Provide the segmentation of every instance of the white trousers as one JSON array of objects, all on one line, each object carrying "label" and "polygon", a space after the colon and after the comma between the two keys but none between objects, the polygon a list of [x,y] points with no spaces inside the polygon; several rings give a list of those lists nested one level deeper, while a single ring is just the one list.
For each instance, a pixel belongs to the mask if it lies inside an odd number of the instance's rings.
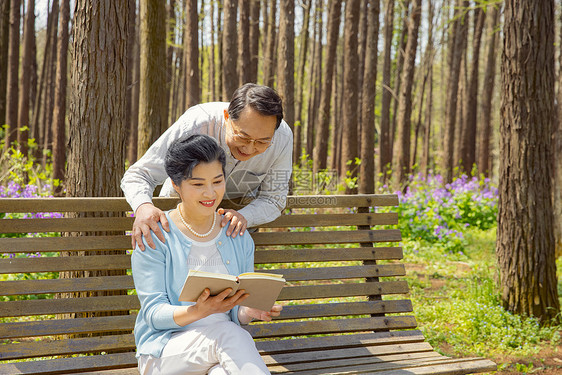
[{"label": "white trousers", "polygon": [[139,370],[142,375],[204,374],[215,375],[233,374],[254,375],[271,374],[261,358],[249,333],[233,322],[227,321],[192,329],[174,334],[164,348],[161,357],[157,358],[149,355],[143,355],[138,359]]}]

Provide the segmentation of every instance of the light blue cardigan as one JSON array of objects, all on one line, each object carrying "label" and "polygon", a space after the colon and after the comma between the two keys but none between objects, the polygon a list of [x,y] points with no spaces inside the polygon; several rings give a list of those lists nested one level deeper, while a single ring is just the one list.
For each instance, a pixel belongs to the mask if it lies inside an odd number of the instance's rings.
[{"label": "light blue cardigan", "polygon": [[[188,273],[187,260],[192,243],[178,228],[170,218],[168,210],[166,216],[170,224],[170,233],[164,231],[160,223],[158,223],[167,242],[163,243],[151,232],[156,249],[151,249],[143,238],[146,250],[141,252],[137,245],[132,256],[132,270],[135,286],[141,307],[136,320],[134,332],[137,349],[137,356],[148,354],[160,358],[163,349],[173,333],[186,329],[189,325],[182,327],[176,324],[173,318],[173,313],[176,307],[192,305],[192,302],[180,302],[178,299]],[[241,273],[254,271],[254,243],[248,232],[241,236],[234,237],[226,236],[226,227],[221,230],[216,242],[217,247],[229,274],[237,275]],[[238,324],[238,305],[229,312],[231,320]]]}]

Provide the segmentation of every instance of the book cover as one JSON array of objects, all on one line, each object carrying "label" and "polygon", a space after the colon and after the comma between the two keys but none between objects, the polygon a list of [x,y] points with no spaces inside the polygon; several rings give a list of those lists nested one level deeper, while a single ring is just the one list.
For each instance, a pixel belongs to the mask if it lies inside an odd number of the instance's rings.
[{"label": "book cover", "polygon": [[233,288],[230,296],[235,294],[237,290],[244,289],[250,296],[245,299],[240,305],[254,308],[265,311],[270,311],[278,297],[285,283],[285,279],[279,274],[252,272],[240,274],[239,276],[201,271],[190,270],[187,277],[178,300],[182,301],[195,302],[205,288],[209,288],[212,295],[216,295],[228,288]]}]

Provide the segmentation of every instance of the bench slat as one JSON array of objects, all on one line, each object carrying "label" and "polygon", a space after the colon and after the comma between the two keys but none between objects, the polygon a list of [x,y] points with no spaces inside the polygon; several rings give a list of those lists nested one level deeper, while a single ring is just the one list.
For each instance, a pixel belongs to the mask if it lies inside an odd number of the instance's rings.
[{"label": "bench slat", "polygon": [[93,352],[106,352],[116,350],[132,351],[136,348],[133,334],[128,334],[124,335],[118,335],[100,336],[59,340],[46,340],[30,342],[14,343],[4,348],[0,354],[0,360],[6,360],[21,359],[33,357],[41,357],[59,355],[79,354]]},{"label": "bench slat", "polygon": [[130,255],[102,255],[100,256],[81,256],[59,257],[23,258],[0,259],[0,274],[5,273],[23,273],[46,272],[78,271],[95,270],[108,270],[131,269]]},{"label": "bench slat", "polygon": [[376,346],[405,343],[424,342],[425,339],[420,330],[404,330],[402,331],[374,332],[368,333],[358,333],[343,335],[324,336],[320,337],[294,338],[290,340],[276,340],[260,341],[256,342],[256,346],[262,355],[268,354],[297,353],[308,351],[322,350],[369,346],[378,345]]},{"label": "bench slat", "polygon": [[325,317],[335,316],[356,315],[391,313],[396,313],[411,312],[413,309],[410,300],[380,300],[378,301],[367,301],[342,303],[299,305],[292,305],[284,306],[279,320]]},{"label": "bench slat", "polygon": [[30,374],[28,373],[47,375],[52,375],[76,373],[79,370],[105,370],[137,367],[137,360],[133,351],[129,353],[123,353],[103,355],[98,355],[79,357],[58,359],[23,362],[0,364],[0,374]]},{"label": "bench slat", "polygon": [[82,313],[112,311],[118,311],[137,310],[141,307],[137,296],[133,295],[121,295],[119,296],[89,297],[81,298],[50,299],[14,301],[3,302],[0,311],[0,317],[12,317],[38,315],[48,315],[72,313]]},{"label": "bench slat", "polygon": [[398,260],[403,258],[403,252],[401,247],[361,247],[359,248],[326,248],[304,249],[263,250],[257,250],[255,253],[255,263],[259,264],[305,262],[351,261],[362,260]]},{"label": "bench slat", "polygon": [[323,285],[311,285],[288,287],[282,288],[278,301],[326,298],[362,296],[397,294],[404,294],[408,293],[408,286],[406,281],[389,281],[387,282],[353,283],[345,284]]},{"label": "bench slat", "polygon": [[127,290],[134,289],[134,284],[132,276],[107,276],[82,278],[62,279],[27,280],[7,281],[0,283],[0,295],[19,295],[42,294],[47,294],[73,292],[105,291],[116,290]]},{"label": "bench slat", "polygon": [[405,267],[401,264],[388,264],[386,265],[347,266],[337,267],[303,268],[293,269],[260,270],[260,272],[269,273],[282,274],[287,281],[331,280],[370,277],[380,277],[405,276]]},{"label": "bench slat", "polygon": [[[86,197],[82,198],[76,197],[54,198],[48,198],[1,198],[0,203],[0,212],[24,213],[29,212],[106,212],[131,211],[130,207],[123,197]],[[351,195],[309,196],[288,196],[286,209],[300,208],[370,207],[397,206],[399,202],[396,194],[366,195]],[[153,203],[162,210],[168,210],[177,206],[178,198],[153,197]],[[230,208],[235,207],[226,199],[222,202],[221,207]]]},{"label": "bench slat", "polygon": [[57,335],[78,334],[103,333],[117,331],[132,330],[135,324],[136,314],[127,315],[94,317],[88,318],[62,319],[55,319],[35,321],[4,323],[0,325],[0,339],[8,339],[28,337],[33,337]]},{"label": "bench slat", "polygon": [[[252,234],[256,246],[271,245],[286,245],[356,243],[381,242],[396,242],[401,241],[401,235],[399,230],[385,230],[337,231],[295,232],[260,232]],[[131,250],[130,236],[122,236],[93,236],[71,237],[29,238],[0,238],[0,253],[30,252],[29,253],[49,251],[108,250]]]},{"label": "bench slat", "polygon": [[414,316],[392,316],[390,317],[379,317],[344,319],[322,320],[314,320],[298,322],[280,323],[274,323],[251,325],[244,328],[255,338],[281,337],[288,336],[301,336],[317,334],[323,334],[347,332],[376,331],[394,329],[411,329],[417,327]]},{"label": "bench slat", "polygon": [[[38,233],[61,232],[83,232],[106,231],[130,231],[133,225],[134,217],[126,217],[88,218],[57,218],[3,219],[0,233]],[[398,213],[358,213],[354,214],[306,214],[284,215],[272,222],[260,226],[264,228],[291,227],[349,226],[364,225],[396,225],[398,221]]]}]

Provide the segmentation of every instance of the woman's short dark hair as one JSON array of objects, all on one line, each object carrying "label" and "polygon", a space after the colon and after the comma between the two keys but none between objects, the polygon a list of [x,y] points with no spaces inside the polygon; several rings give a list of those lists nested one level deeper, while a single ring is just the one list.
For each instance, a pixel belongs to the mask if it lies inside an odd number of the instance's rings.
[{"label": "woman's short dark hair", "polygon": [[226,156],[224,151],[213,138],[207,135],[199,134],[194,134],[181,137],[173,142],[168,149],[165,159],[165,168],[166,172],[173,182],[178,186],[185,180],[192,177],[193,168],[201,162],[208,163],[218,161],[222,164],[223,174],[225,173]]},{"label": "woman's short dark hair", "polygon": [[251,83],[246,83],[234,92],[228,108],[229,116],[234,120],[238,120],[243,110],[248,106],[249,106],[263,116],[277,116],[276,130],[278,128],[283,118],[283,111],[282,100],[275,90],[267,86],[259,85]]}]

